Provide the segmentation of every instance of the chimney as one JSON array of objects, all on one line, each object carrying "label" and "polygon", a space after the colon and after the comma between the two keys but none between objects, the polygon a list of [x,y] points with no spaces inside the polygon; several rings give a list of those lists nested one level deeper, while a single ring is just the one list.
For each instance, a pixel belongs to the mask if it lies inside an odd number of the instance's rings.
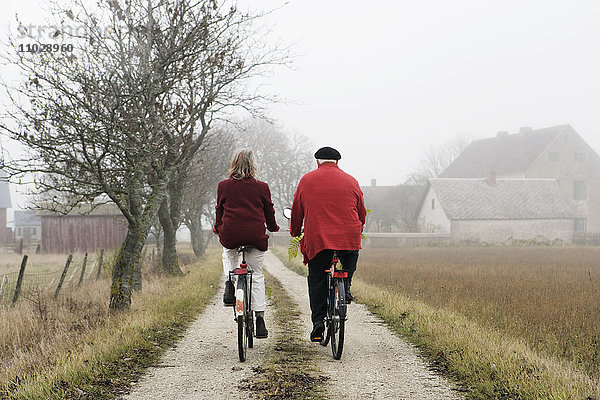
[{"label": "chimney", "polygon": [[376,180],[374,177],[372,180],[371,178],[370,185],[371,187],[375,187],[376,185]]},{"label": "chimney", "polygon": [[532,133],[532,127],[521,127],[519,131],[520,134],[528,134]]},{"label": "chimney", "polygon": [[493,186],[496,184],[496,172],[494,171],[490,171],[488,174],[487,179],[487,181],[486,179],[488,185]]}]

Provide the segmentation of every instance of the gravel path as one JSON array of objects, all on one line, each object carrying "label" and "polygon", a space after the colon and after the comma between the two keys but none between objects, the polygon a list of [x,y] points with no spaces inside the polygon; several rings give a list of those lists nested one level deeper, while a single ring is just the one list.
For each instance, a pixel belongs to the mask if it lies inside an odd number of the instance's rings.
[{"label": "gravel path", "polygon": [[[252,368],[261,365],[273,350],[273,333],[268,339],[256,340],[254,348],[248,350],[248,360],[241,364],[237,358],[236,327],[231,309],[222,307],[222,290],[219,290],[205,311],[188,329],[184,338],[172,349],[166,352],[158,363],[149,369],[139,382],[135,383],[130,394],[123,398],[129,400],[172,399],[250,399],[250,393],[239,389],[238,385],[244,379],[253,376]],[[337,361],[332,358],[330,347],[323,347],[315,343],[319,368],[330,378],[327,382],[328,398],[349,400],[356,399],[461,399],[460,395],[443,379],[428,369],[425,364],[417,355],[415,348],[397,337],[376,317],[361,304],[351,304],[349,308],[344,350],[341,360]],[[275,255],[269,252],[265,256],[266,269],[278,279],[302,310],[303,335],[308,340],[311,326],[310,321],[306,279],[287,269]],[[264,317],[271,334],[276,329],[272,325],[271,311],[268,307]]]},{"label": "gravel path", "polygon": [[[319,358],[319,367],[330,379],[328,383],[328,399],[421,399],[434,400],[462,398],[446,381],[428,369],[423,361],[418,357],[416,349],[402,340],[361,304],[349,305],[344,348],[341,360],[337,361],[333,359],[330,346],[323,347],[315,343]],[[307,286],[306,279],[287,269],[275,255],[269,252],[265,257],[265,262],[270,273],[279,279],[303,312],[304,334],[308,341],[311,328]]]},{"label": "gravel path", "polygon": [[[123,398],[129,400],[149,400],[154,399],[187,400],[210,399],[214,400],[225,399],[250,399],[250,392],[239,390],[238,385],[243,379],[253,376],[252,368],[259,366],[264,362],[266,357],[273,349],[273,341],[271,331],[268,339],[254,339],[254,348],[248,349],[247,360],[243,363],[239,362],[237,346],[237,328],[231,307],[225,308],[222,302],[223,289],[219,289],[203,313],[187,330],[184,338],[178,342],[176,346],[166,352],[155,366],[151,367],[141,380],[133,385],[131,393]],[[268,306],[265,316],[265,322],[269,331],[272,324]],[[224,278],[221,279],[220,288],[224,288]]]}]

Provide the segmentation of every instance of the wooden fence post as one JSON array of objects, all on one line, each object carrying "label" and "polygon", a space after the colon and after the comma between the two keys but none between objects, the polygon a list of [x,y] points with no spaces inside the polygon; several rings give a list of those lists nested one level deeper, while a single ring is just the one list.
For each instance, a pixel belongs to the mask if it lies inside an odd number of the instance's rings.
[{"label": "wooden fence post", "polygon": [[56,290],[54,296],[55,300],[58,296],[60,291],[67,273],[70,264],[72,260],[72,255],[69,255],[59,282]]},{"label": "wooden fence post", "polygon": [[104,249],[101,249],[100,255],[98,263],[98,268],[96,280],[100,279],[102,267],[103,261]]},{"label": "wooden fence post", "polygon": [[27,263],[28,257],[27,255],[24,255],[22,261],[19,274],[17,281],[13,298],[12,303],[13,307],[14,305],[18,299],[21,289],[25,268]]},{"label": "wooden fence post", "polygon": [[80,278],[78,284],[78,286],[81,286],[82,282],[83,281],[87,262],[88,254],[86,251],[82,265],[82,268]]}]

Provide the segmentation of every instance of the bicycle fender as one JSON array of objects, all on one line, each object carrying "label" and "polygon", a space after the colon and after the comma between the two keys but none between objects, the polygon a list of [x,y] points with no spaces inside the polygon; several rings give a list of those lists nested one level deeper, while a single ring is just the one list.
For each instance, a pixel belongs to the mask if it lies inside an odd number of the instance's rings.
[{"label": "bicycle fender", "polygon": [[238,316],[243,316],[244,312],[244,291],[241,289],[237,289],[235,299],[236,297],[236,306],[235,308],[237,317]]}]

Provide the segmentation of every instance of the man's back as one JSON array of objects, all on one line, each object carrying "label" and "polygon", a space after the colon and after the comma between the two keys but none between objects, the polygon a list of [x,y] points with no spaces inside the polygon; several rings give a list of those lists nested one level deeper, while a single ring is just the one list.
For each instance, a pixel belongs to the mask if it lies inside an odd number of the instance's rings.
[{"label": "man's back", "polygon": [[304,238],[302,246],[305,261],[312,258],[322,249],[360,250],[360,234],[365,221],[366,212],[364,207],[363,196],[358,183],[353,177],[343,171],[334,163],[323,163],[317,169],[306,174],[301,180],[294,196],[294,202],[292,210],[291,233],[295,236],[299,235],[304,220]]}]

